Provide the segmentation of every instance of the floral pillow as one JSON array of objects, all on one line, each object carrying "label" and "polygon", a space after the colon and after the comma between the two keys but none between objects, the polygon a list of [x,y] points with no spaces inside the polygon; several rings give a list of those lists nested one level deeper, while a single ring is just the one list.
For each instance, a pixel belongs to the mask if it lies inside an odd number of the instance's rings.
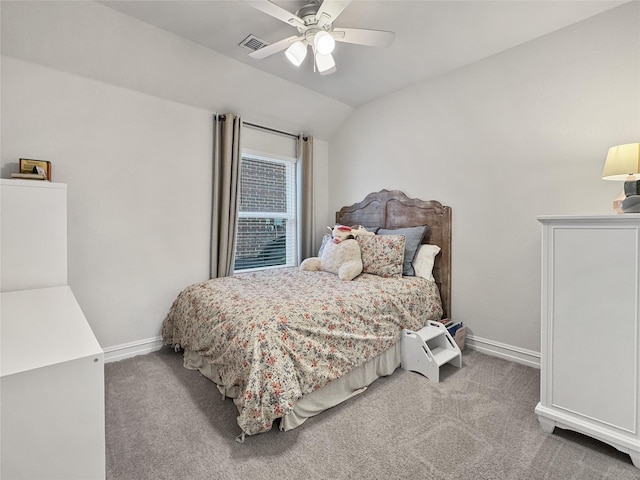
[{"label": "floral pillow", "polygon": [[363,266],[363,273],[368,273],[378,275],[384,277],[393,277],[402,275],[405,246],[405,235],[368,235],[366,236],[358,236],[357,240],[360,246]]},{"label": "floral pillow", "polygon": [[393,229],[378,229],[378,235],[405,235],[405,249],[403,267],[403,275],[410,276],[415,276],[415,271],[412,263],[415,258],[417,250],[421,243],[428,227],[425,225],[421,226]]}]

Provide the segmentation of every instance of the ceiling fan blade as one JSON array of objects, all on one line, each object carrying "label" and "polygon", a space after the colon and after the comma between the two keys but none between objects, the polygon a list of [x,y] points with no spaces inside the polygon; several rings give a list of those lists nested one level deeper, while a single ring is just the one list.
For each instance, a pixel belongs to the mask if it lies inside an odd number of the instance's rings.
[{"label": "ceiling fan blade", "polygon": [[318,72],[322,75],[327,75],[333,73],[337,70],[335,62],[331,54],[326,54],[324,55],[315,53],[315,59],[316,65]]},{"label": "ceiling fan blade", "polygon": [[249,54],[250,57],[257,59],[263,59],[274,54],[284,50],[288,48],[292,44],[297,41],[305,38],[303,37],[292,36],[272,44],[268,45],[257,50]]},{"label": "ceiling fan blade", "polygon": [[277,5],[268,0],[253,0],[248,2],[251,6],[271,16],[295,27],[304,27],[305,23],[301,18]]},{"label": "ceiling fan blade", "polygon": [[395,38],[395,33],[388,31],[362,29],[350,28],[334,28],[330,33],[336,41],[355,44],[377,47],[389,47],[393,42]]},{"label": "ceiling fan blade", "polygon": [[333,23],[351,1],[352,0],[324,0],[324,1],[318,10],[316,14],[317,23],[318,27],[322,28],[326,25]]}]

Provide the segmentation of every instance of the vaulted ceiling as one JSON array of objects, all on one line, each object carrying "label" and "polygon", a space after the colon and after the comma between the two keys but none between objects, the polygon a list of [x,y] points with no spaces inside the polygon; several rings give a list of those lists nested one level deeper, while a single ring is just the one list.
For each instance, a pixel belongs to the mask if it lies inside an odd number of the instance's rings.
[{"label": "vaulted ceiling", "polygon": [[[621,5],[627,1],[568,0],[450,1],[355,0],[348,5],[335,22],[335,26],[394,31],[397,35],[390,48],[376,48],[343,43],[338,43],[334,52],[337,69],[335,73],[323,77],[313,70],[313,61],[306,60],[299,68],[289,63],[282,52],[261,60],[249,57],[250,51],[239,45],[245,37],[252,34],[269,44],[298,33],[294,27],[267,15],[252,6],[250,1],[178,1],[119,0],[98,2],[132,17],[185,38],[252,67],[295,83],[351,106],[357,106],[407,86],[439,75],[495,54]],[[275,4],[293,13],[313,0],[280,1],[276,0]]]}]

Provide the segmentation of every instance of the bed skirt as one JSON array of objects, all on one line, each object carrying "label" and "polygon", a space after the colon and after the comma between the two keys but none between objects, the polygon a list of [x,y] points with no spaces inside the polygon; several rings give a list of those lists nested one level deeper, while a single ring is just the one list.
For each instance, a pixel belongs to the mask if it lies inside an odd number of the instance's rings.
[{"label": "bed skirt", "polygon": [[[283,431],[287,431],[298,427],[308,419],[362,392],[379,377],[391,375],[401,364],[401,357],[400,342],[397,342],[394,346],[366,363],[354,369],[345,375],[330,382],[321,388],[310,393],[299,399],[294,406],[292,411],[281,418],[279,429]],[[201,374],[215,383],[222,394],[230,398],[235,398],[238,392],[234,388],[225,389],[214,366],[196,352],[184,349],[184,367],[193,370],[198,370]]]}]

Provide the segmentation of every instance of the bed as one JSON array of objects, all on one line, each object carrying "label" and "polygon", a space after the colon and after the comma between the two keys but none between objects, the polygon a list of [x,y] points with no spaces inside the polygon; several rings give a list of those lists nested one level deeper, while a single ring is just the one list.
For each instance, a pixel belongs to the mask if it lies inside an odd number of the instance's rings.
[{"label": "bed", "polygon": [[303,271],[294,267],[243,273],[190,285],[178,295],[163,323],[162,331],[163,343],[183,351],[185,367],[199,371],[215,383],[224,396],[232,398],[238,409],[239,441],[244,441],[245,436],[269,431],[277,421],[281,430],[296,428],[309,418],[362,392],[377,378],[391,374],[401,364],[400,337],[402,328],[419,329],[428,321],[447,317],[450,310],[451,286],[451,209],[438,202],[410,198],[400,191],[384,190],[367,195],[361,202],[340,209],[336,214],[336,224],[361,226],[380,233],[376,238],[389,244],[406,237],[395,234],[409,227],[427,226],[420,242],[440,247],[430,270],[432,277],[400,274],[379,274],[371,265],[353,281],[341,281],[336,274],[319,271]]}]

